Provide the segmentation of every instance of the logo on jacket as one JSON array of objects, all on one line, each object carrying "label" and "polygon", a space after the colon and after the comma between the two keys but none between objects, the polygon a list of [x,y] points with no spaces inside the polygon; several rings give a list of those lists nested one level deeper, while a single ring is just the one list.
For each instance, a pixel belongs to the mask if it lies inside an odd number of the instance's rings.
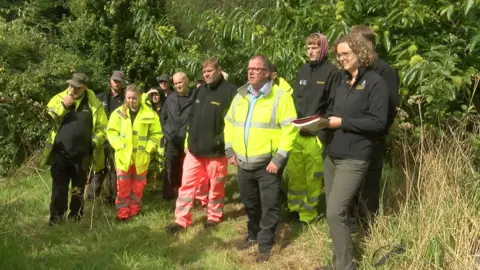
[{"label": "logo on jacket", "polygon": [[357,85],[355,89],[358,90],[364,90],[365,88],[366,81],[364,80],[363,79],[362,83]]},{"label": "logo on jacket", "polygon": [[220,103],[215,101],[211,101],[210,104],[218,106],[222,105]]},{"label": "logo on jacket", "polygon": [[301,85],[306,85],[307,84],[307,80],[300,80],[299,83]]},{"label": "logo on jacket", "polygon": [[107,102],[101,102],[104,107],[108,106],[107,105]]},{"label": "logo on jacket", "polygon": [[196,99],[195,103],[200,103],[200,100],[198,99]]}]

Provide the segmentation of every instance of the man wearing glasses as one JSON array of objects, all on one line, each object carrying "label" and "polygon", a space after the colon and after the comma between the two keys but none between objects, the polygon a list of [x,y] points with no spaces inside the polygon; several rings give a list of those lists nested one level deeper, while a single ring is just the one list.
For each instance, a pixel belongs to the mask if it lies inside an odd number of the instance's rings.
[{"label": "man wearing glasses", "polygon": [[242,251],[257,244],[259,253],[256,262],[263,262],[269,259],[271,250],[275,240],[276,229],[279,222],[280,198],[280,184],[282,173],[294,140],[297,135],[297,130],[290,124],[296,117],[294,104],[290,94],[271,82],[271,62],[263,55],[252,56],[248,64],[248,83],[239,89],[225,117],[225,150],[229,163],[238,167],[238,178],[241,200],[245,207],[248,218],[247,228],[248,233],[244,241],[237,248]]}]

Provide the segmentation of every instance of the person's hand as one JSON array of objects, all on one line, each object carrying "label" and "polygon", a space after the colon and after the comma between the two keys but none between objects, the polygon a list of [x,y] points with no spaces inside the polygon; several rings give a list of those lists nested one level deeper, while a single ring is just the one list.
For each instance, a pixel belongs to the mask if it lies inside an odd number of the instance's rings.
[{"label": "person's hand", "polygon": [[342,120],[343,119],[338,117],[332,116],[330,117],[329,118],[329,125],[328,127],[332,129],[337,129],[341,127]]},{"label": "person's hand", "polygon": [[154,92],[158,93],[158,90],[154,89],[150,89],[152,90],[149,90],[146,94],[149,96],[154,93],[156,93]]},{"label": "person's hand", "polygon": [[266,169],[266,171],[272,174],[275,174],[275,176],[278,172],[279,168],[271,161],[268,165]]},{"label": "person's hand", "polygon": [[236,159],[236,158],[237,157],[233,156],[228,159],[228,163],[236,167],[238,166]]},{"label": "person's hand", "polygon": [[73,93],[70,92],[69,94],[64,97],[63,102],[64,106],[67,108],[71,106],[74,102]]}]

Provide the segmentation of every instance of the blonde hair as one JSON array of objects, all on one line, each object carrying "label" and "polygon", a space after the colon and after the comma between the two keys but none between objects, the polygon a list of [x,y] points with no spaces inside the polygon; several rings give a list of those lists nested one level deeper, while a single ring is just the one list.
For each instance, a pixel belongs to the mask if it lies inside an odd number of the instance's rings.
[{"label": "blonde hair", "polygon": [[212,66],[216,69],[222,68],[221,67],[220,62],[218,58],[214,57],[212,57],[203,61],[202,66],[202,68],[204,68],[208,66]]},{"label": "blonde hair", "polygon": [[[131,84],[126,87],[125,93],[128,92],[134,92],[140,96],[141,96],[141,89],[139,88],[134,84]],[[125,100],[122,106],[122,112],[125,118],[127,117],[128,104]]]},{"label": "blonde hair", "polygon": [[335,41],[333,51],[336,56],[337,54],[337,49],[339,44],[344,43],[348,44],[352,51],[357,57],[358,66],[367,67],[371,67],[376,59],[376,55],[373,50],[368,44],[366,40],[361,36],[357,34],[350,34],[341,37]]}]

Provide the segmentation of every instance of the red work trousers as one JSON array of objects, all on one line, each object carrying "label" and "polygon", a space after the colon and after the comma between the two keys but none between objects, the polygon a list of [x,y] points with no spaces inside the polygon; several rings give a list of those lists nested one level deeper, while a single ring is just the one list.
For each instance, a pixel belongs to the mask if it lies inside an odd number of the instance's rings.
[{"label": "red work trousers", "polygon": [[184,162],[183,169],[182,184],[179,190],[179,194],[176,202],[175,217],[175,223],[185,227],[192,224],[191,210],[194,204],[194,200],[200,197],[195,195],[199,191],[204,191],[206,186],[208,189],[207,219],[216,222],[220,222],[223,215],[223,211],[225,191],[224,185],[227,178],[227,172],[228,162],[226,157],[211,158],[205,157],[197,157],[187,152]]},{"label": "red work trousers", "polygon": [[117,217],[121,219],[126,219],[136,215],[139,213],[141,206],[144,188],[146,184],[146,177],[147,171],[139,175],[136,172],[135,166],[131,166],[127,172],[121,170],[117,170],[117,196],[115,201],[117,212]]}]

